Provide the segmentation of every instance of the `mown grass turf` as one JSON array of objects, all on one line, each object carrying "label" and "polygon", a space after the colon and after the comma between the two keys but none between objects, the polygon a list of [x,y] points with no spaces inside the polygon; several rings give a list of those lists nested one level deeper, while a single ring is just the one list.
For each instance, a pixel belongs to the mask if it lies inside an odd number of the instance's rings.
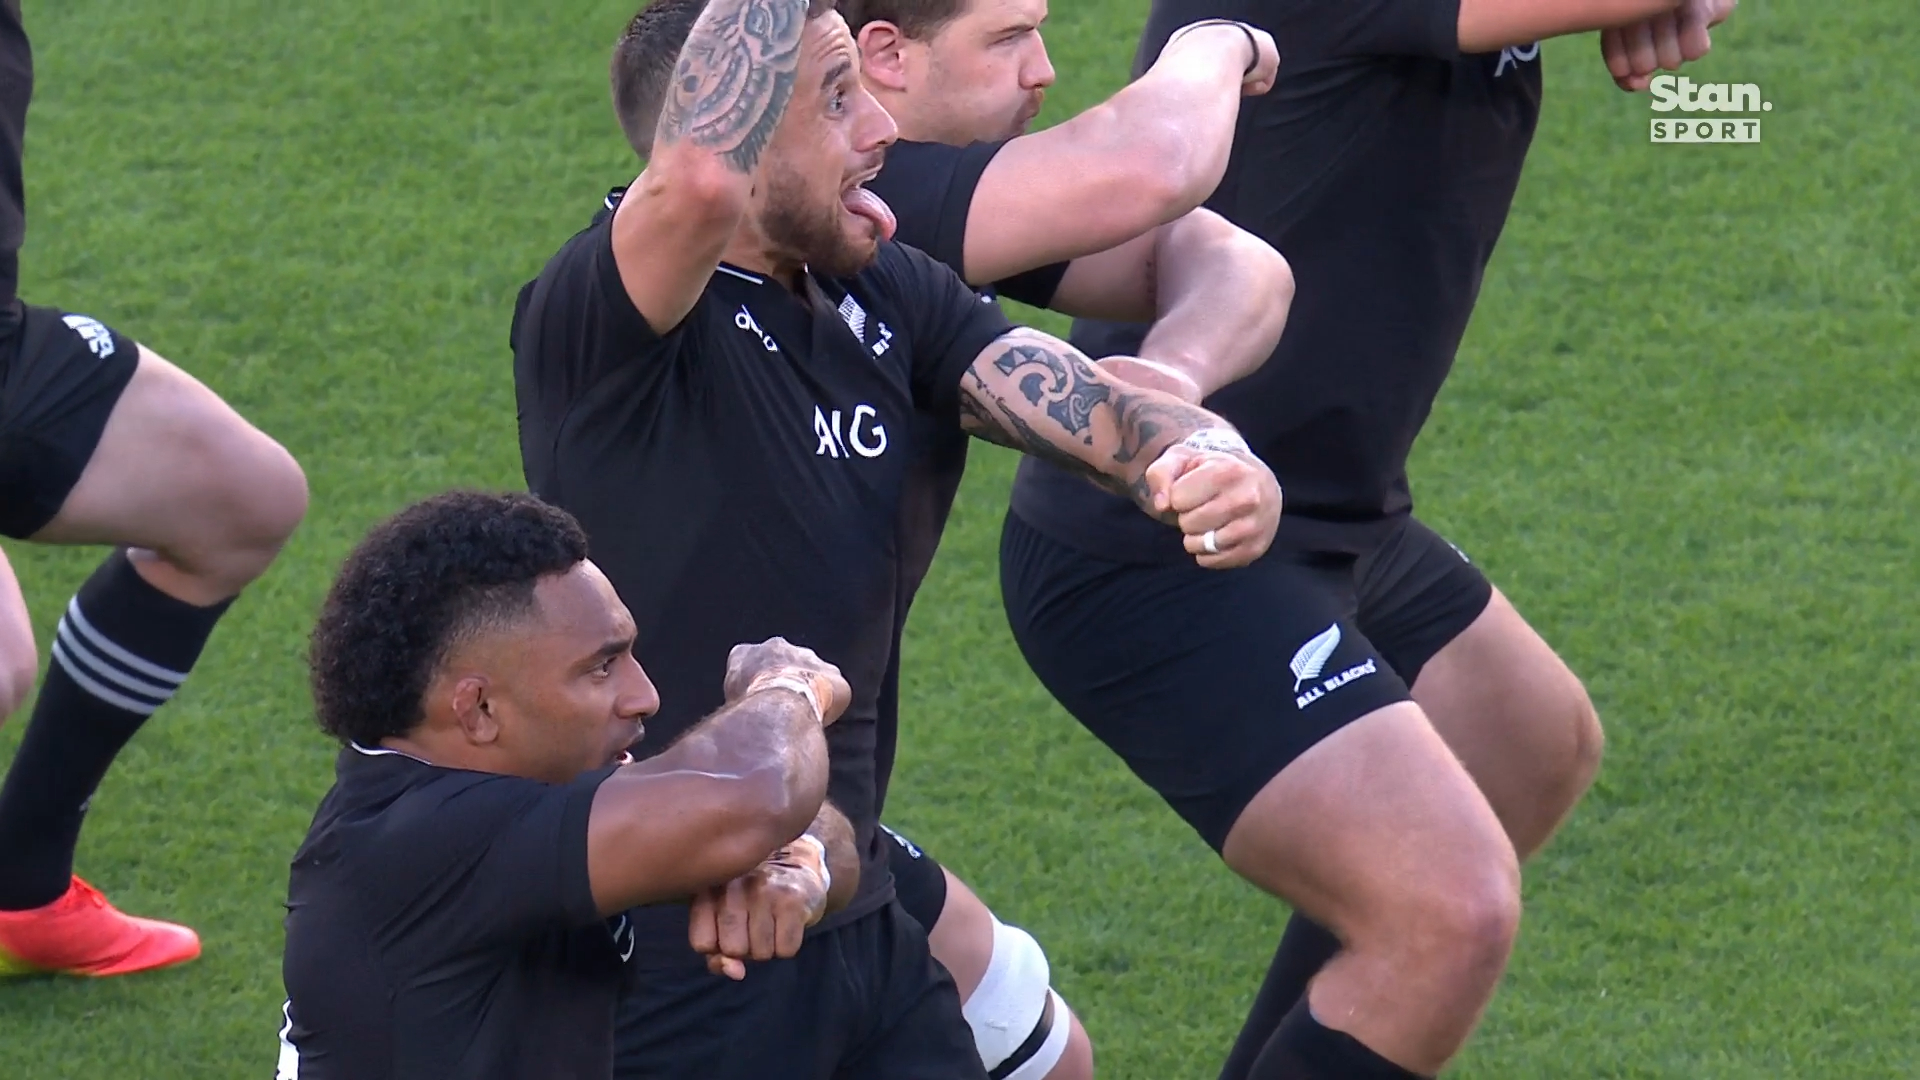
[{"label": "mown grass turf", "polygon": [[[1845,5],[1749,0],[1695,77],[1759,83],[1773,105],[1760,146],[1649,146],[1647,101],[1611,89],[1590,37],[1549,43],[1547,116],[1458,367],[1415,458],[1422,513],[1474,556],[1587,680],[1610,729],[1609,757],[1598,789],[1528,876],[1527,924],[1504,991],[1457,1073],[1470,1077],[1878,1078],[1920,1074],[1911,1014],[1920,996],[1915,697],[1920,362],[1912,337],[1916,252],[1909,10],[1891,0]],[[137,4],[29,3],[41,83],[29,130],[26,297],[98,315],[183,364],[292,449],[311,477],[315,509],[278,567],[234,609],[188,688],[137,741],[98,797],[82,848],[81,870],[129,910],[185,919],[206,935],[205,960],[184,970],[106,983],[38,981],[0,986],[0,1077],[263,1077],[273,1068],[285,864],[330,776],[330,750],[308,721],[301,658],[306,628],[338,558],[367,525],[409,499],[458,484],[509,486],[519,479],[505,334],[514,289],[630,169],[604,97],[604,55],[628,11],[608,4],[337,0],[319,6],[216,0]],[[1195,838],[1039,690],[1005,632],[993,559],[1011,458],[982,447],[908,637],[905,744],[889,816],[1048,946],[1058,984],[1094,1033],[1104,1076],[1134,1080],[1211,1077],[1251,995],[1285,913],[1225,872]],[[1064,117],[1120,85],[1144,7],[1106,2],[1057,9],[1049,36],[1062,80],[1046,118]],[[61,606],[100,554],[9,545],[46,643]],[[0,736],[9,755],[25,715]]]}]

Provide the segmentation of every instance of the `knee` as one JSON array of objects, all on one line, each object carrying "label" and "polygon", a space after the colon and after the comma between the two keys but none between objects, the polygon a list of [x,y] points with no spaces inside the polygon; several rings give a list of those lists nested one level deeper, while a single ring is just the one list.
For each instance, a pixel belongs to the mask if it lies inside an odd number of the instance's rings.
[{"label": "knee", "polygon": [[234,454],[209,473],[208,480],[219,485],[219,514],[208,524],[212,527],[204,545],[226,573],[244,583],[262,575],[305,517],[309,503],[309,489],[304,472],[289,452],[265,435],[250,430],[246,441],[250,443],[245,454]]},{"label": "knee", "polygon": [[1445,971],[1462,987],[1484,985],[1490,988],[1500,978],[1517,936],[1522,912],[1519,865],[1510,847],[1503,854],[1449,874],[1425,877],[1425,885],[1409,897],[1410,905],[1394,921],[1407,937],[1405,950],[1416,955],[1431,970]]},{"label": "knee", "polygon": [[1592,784],[1600,768],[1604,752],[1604,731],[1596,709],[1587,691],[1577,679],[1573,679],[1566,707],[1569,742],[1567,761],[1562,777],[1569,805],[1580,797]]},{"label": "knee", "polygon": [[[1030,934],[995,920],[993,953],[983,979],[963,1005],[964,1016],[973,1031],[983,1065],[1009,1080],[1084,1080],[1091,1075],[1091,1047],[1065,1003],[1050,987],[1050,966],[1040,945]],[[1074,1059],[1076,1031],[1084,1054],[1084,1072],[1077,1071]]]},{"label": "knee", "polygon": [[0,722],[21,708],[33,690],[38,674],[37,651],[29,640],[23,649],[9,649],[6,656],[0,659]]}]

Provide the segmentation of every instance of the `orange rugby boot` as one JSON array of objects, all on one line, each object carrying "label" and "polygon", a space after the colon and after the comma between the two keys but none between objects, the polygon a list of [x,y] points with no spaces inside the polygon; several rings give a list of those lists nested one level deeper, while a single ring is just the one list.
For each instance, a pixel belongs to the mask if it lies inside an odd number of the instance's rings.
[{"label": "orange rugby boot", "polygon": [[41,908],[15,912],[0,911],[0,976],[52,973],[94,977],[124,975],[190,962],[202,953],[198,935],[188,927],[125,915],[113,907],[98,891],[75,875],[68,891],[59,899]]}]

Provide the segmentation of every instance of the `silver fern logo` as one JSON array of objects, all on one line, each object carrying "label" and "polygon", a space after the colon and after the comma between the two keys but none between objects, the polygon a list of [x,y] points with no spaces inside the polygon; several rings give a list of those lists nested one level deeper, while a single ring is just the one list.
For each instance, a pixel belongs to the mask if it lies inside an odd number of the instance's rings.
[{"label": "silver fern logo", "polygon": [[1304,644],[1294,655],[1288,666],[1296,677],[1294,690],[1296,694],[1305,682],[1319,677],[1329,659],[1340,643],[1342,637],[1340,628],[1337,622]]}]

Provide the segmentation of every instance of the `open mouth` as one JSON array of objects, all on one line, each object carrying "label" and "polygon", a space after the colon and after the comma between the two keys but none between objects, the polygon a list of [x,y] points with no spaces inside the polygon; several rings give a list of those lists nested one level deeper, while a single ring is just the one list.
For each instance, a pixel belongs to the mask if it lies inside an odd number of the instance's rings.
[{"label": "open mouth", "polygon": [[880,197],[863,186],[879,174],[877,169],[856,179],[842,194],[842,204],[848,213],[872,222],[881,240],[890,239],[898,226],[894,213]]}]

